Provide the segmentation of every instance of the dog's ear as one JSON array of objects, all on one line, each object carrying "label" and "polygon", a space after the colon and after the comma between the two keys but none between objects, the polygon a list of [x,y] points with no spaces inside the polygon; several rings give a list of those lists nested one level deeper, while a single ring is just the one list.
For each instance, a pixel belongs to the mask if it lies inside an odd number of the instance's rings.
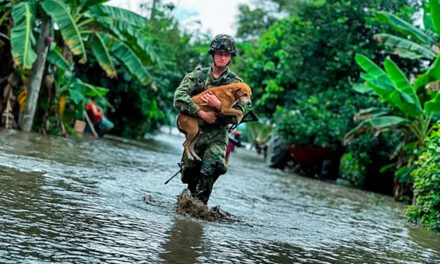
[{"label": "dog's ear", "polygon": [[241,90],[241,87],[238,86],[234,86],[230,88],[230,92],[233,94],[234,94],[240,90]]}]

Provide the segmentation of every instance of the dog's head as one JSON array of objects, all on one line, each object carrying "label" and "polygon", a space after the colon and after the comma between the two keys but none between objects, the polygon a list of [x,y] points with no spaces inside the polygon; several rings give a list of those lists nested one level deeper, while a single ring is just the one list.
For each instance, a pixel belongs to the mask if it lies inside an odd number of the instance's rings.
[{"label": "dog's head", "polygon": [[250,86],[244,83],[235,83],[230,85],[232,85],[231,91],[232,93],[236,99],[238,101],[243,105],[249,106],[252,104],[251,99],[252,92]]}]

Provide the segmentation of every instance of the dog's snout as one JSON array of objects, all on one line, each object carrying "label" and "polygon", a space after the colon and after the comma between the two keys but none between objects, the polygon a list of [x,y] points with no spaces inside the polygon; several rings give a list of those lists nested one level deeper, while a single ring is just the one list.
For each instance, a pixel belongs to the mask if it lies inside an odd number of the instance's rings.
[{"label": "dog's snout", "polygon": [[247,101],[247,106],[251,106],[252,104],[252,102],[250,100],[248,103]]}]

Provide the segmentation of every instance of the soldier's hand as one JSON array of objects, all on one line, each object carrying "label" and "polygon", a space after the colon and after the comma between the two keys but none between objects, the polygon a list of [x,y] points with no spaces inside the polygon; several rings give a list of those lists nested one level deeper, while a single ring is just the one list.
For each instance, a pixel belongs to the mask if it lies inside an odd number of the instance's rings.
[{"label": "soldier's hand", "polygon": [[217,109],[219,112],[221,109],[221,101],[215,95],[210,92],[206,92],[202,97],[202,101],[211,107],[213,107]]},{"label": "soldier's hand", "polygon": [[216,121],[217,117],[215,113],[213,112],[208,112],[201,110],[198,113],[197,111],[198,116],[207,123],[209,124],[213,124]]}]

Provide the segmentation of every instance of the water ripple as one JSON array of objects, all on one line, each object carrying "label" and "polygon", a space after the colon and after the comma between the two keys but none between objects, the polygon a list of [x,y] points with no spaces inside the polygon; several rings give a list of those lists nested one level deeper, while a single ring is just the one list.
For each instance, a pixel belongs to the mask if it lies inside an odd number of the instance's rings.
[{"label": "water ripple", "polygon": [[0,129],[0,245],[0,263],[229,263],[440,263],[440,236],[408,223],[404,217],[404,206],[395,202],[390,198],[294,175],[267,168],[256,154],[240,149],[232,154],[229,172],[218,179],[210,201],[210,205],[219,205],[240,220],[236,222],[208,222],[181,216],[175,213],[176,197],[184,187],[177,179],[164,186],[163,182],[178,170],[182,138],[163,134],[143,142],[114,138],[95,140],[51,137]]}]

